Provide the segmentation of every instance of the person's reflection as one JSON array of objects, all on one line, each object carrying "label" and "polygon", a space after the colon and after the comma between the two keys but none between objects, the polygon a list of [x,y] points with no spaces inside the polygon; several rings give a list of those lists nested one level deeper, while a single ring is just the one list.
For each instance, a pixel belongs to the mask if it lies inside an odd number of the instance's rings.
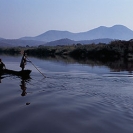
[{"label": "person's reflection", "polygon": [[25,96],[27,94],[26,91],[26,85],[25,80],[22,79],[20,87],[21,87],[22,91],[22,92],[21,96]]},{"label": "person's reflection", "polygon": [[1,70],[0,73],[0,82],[1,84],[2,75]]},{"label": "person's reflection", "polygon": [[2,83],[2,79],[5,77],[2,77],[0,74],[0,83]]}]

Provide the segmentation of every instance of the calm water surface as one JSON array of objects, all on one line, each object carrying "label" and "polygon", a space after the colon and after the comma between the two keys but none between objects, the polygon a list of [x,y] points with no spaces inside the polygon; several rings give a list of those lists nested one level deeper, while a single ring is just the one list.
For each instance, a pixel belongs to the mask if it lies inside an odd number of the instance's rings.
[{"label": "calm water surface", "polygon": [[[30,58],[31,60],[44,75],[45,73],[46,79],[38,72],[32,64],[28,63],[27,62],[26,69],[32,69],[31,78],[26,80],[23,80],[19,77],[8,75],[4,75],[1,77],[0,90],[0,132],[3,133],[133,133],[133,76],[131,72],[130,73],[126,71],[122,72],[113,72],[108,68],[104,66],[96,66],[92,67],[88,65],[78,64],[67,64],[60,61],[48,61],[34,58]],[[21,57],[1,56],[8,69],[20,70],[19,64]]]}]

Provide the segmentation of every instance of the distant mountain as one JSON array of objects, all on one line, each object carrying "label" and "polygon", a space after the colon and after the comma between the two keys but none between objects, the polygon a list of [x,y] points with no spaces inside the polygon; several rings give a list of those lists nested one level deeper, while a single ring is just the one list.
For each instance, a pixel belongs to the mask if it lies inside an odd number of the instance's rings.
[{"label": "distant mountain", "polygon": [[32,40],[28,40],[14,39],[1,39],[0,42],[0,46],[3,47],[7,47],[20,46],[37,46],[45,43],[47,42],[41,41]]},{"label": "distant mountain", "polygon": [[72,39],[74,35],[72,34],[75,34],[67,31],[65,31],[51,30],[49,31],[48,31],[42,34],[35,37],[24,37],[19,39],[26,40],[37,40],[49,42],[61,39],[67,38]]},{"label": "distant mountain", "polygon": [[12,47],[12,45],[4,42],[3,43],[0,39],[0,47]]},{"label": "distant mountain", "polygon": [[52,46],[63,45],[67,45],[80,44],[89,44],[96,43],[94,44],[103,43],[108,44],[110,42],[114,40],[112,39],[102,39],[90,40],[76,41],[65,38],[66,39],[62,39],[54,41],[49,42],[44,44],[46,46]]},{"label": "distant mountain", "polygon": [[91,38],[95,38],[93,37],[100,38],[107,38],[114,39],[125,40],[129,40],[133,38],[133,31],[126,27],[122,25],[115,25],[111,27],[107,27],[101,26],[95,29],[89,31],[85,33],[87,37],[88,36]]},{"label": "distant mountain", "polygon": [[62,39],[54,41],[49,42],[44,44],[46,46],[51,46],[64,45],[70,45],[78,43],[76,41],[65,38],[66,39]]},{"label": "distant mountain", "polygon": [[32,46],[47,45],[51,46],[60,45],[68,45],[80,43],[83,44],[87,44],[96,43],[94,44],[103,43],[108,43],[112,41],[113,40],[117,40],[115,39],[122,40],[128,40],[133,39],[133,31],[126,27],[122,25],[115,25],[111,27],[109,27],[101,26],[97,28],[90,30],[86,32],[72,33],[68,31],[64,31],[52,30],[46,32],[40,35],[33,37],[25,37],[18,39],[6,39],[0,38],[0,46]]},{"label": "distant mountain", "polygon": [[90,30],[86,32],[74,33],[68,32],[70,31],[65,31],[51,30],[44,33],[35,37],[26,37],[20,38],[23,40],[36,40],[49,42],[62,39],[65,38],[66,38],[77,41],[84,40],[91,40],[103,38],[117,39],[124,40],[129,40],[133,38],[133,31],[126,27],[122,25],[115,25],[111,27],[109,27],[101,26],[97,28]]},{"label": "distant mountain", "polygon": [[96,43],[94,44],[103,43],[109,44],[108,43],[114,40],[110,39],[102,39],[90,40],[86,40],[76,41],[65,38],[65,39],[56,40],[56,41],[47,42],[47,43],[43,41],[29,40],[12,39],[4,39],[0,40],[0,47],[9,47],[20,46],[24,46],[24,47],[28,46],[32,47],[30,46],[40,46],[38,45],[50,46],[65,45],[71,45],[80,43],[81,44],[89,44]]}]

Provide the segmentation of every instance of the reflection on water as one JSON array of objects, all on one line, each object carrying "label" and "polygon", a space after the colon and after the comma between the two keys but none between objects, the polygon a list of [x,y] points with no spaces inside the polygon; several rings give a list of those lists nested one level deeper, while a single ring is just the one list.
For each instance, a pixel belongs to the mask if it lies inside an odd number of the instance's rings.
[{"label": "reflection on water", "polygon": [[[94,133],[132,133],[133,131],[133,75],[127,71],[122,71],[118,72],[114,71],[106,66],[102,64],[98,65],[99,63],[98,61],[96,67],[92,61],[85,61],[90,63],[80,63],[74,62],[64,63],[64,61],[54,60],[45,60],[33,58],[30,58],[41,72],[47,77],[45,78],[33,67],[29,64],[27,64],[26,69],[31,69],[32,71],[30,79],[23,79],[19,77],[9,75],[5,75],[1,77],[0,91],[0,131],[3,133],[30,133],[28,132],[37,133]],[[8,67],[14,65],[9,63],[9,59],[3,57]],[[14,58],[15,65],[19,60]],[[109,63],[114,69],[114,64]],[[120,65],[115,65],[115,68]]]},{"label": "reflection on water", "polygon": [[2,83],[2,80],[7,77],[9,76],[7,75],[1,75],[0,73],[0,83]]},{"label": "reflection on water", "polygon": [[30,83],[31,78],[29,76],[28,80],[26,77],[26,79],[22,78],[21,80],[20,87],[22,91],[21,96],[26,96],[27,92],[26,91],[27,87],[26,86],[27,83]]},{"label": "reflection on water", "polygon": [[20,85],[22,92],[22,94],[20,95],[25,96],[27,94],[26,91],[26,85],[25,80],[22,80]]},{"label": "reflection on water", "polygon": [[0,75],[0,84],[3,77]]},{"label": "reflection on water", "polygon": [[4,76],[0,75],[0,82],[1,84],[3,79],[7,80],[4,78],[11,77],[9,78],[15,77],[21,80],[20,87],[22,91],[21,96],[26,96],[27,92],[26,91],[26,83],[29,83],[31,78],[30,76],[24,78],[24,77],[15,76],[11,75],[2,75]]},{"label": "reflection on water", "polygon": [[62,56],[64,57],[58,56],[54,56],[56,57],[46,57],[42,59],[54,61],[61,62],[61,61],[67,64],[71,63],[75,64],[73,63],[77,63],[91,66],[93,67],[94,66],[106,66],[110,68],[111,70],[116,72],[125,71],[132,72],[133,70],[133,60],[127,60],[123,59],[117,60],[112,62],[107,60],[106,61],[98,60],[81,59],[74,59],[68,56]]}]

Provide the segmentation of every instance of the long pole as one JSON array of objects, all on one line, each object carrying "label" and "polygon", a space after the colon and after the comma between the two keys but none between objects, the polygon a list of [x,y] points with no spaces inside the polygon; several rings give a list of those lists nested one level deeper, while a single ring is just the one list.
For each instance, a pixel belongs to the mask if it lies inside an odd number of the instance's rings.
[{"label": "long pole", "polygon": [[45,79],[46,77],[34,64],[27,58],[30,63],[41,73],[44,77]]}]

